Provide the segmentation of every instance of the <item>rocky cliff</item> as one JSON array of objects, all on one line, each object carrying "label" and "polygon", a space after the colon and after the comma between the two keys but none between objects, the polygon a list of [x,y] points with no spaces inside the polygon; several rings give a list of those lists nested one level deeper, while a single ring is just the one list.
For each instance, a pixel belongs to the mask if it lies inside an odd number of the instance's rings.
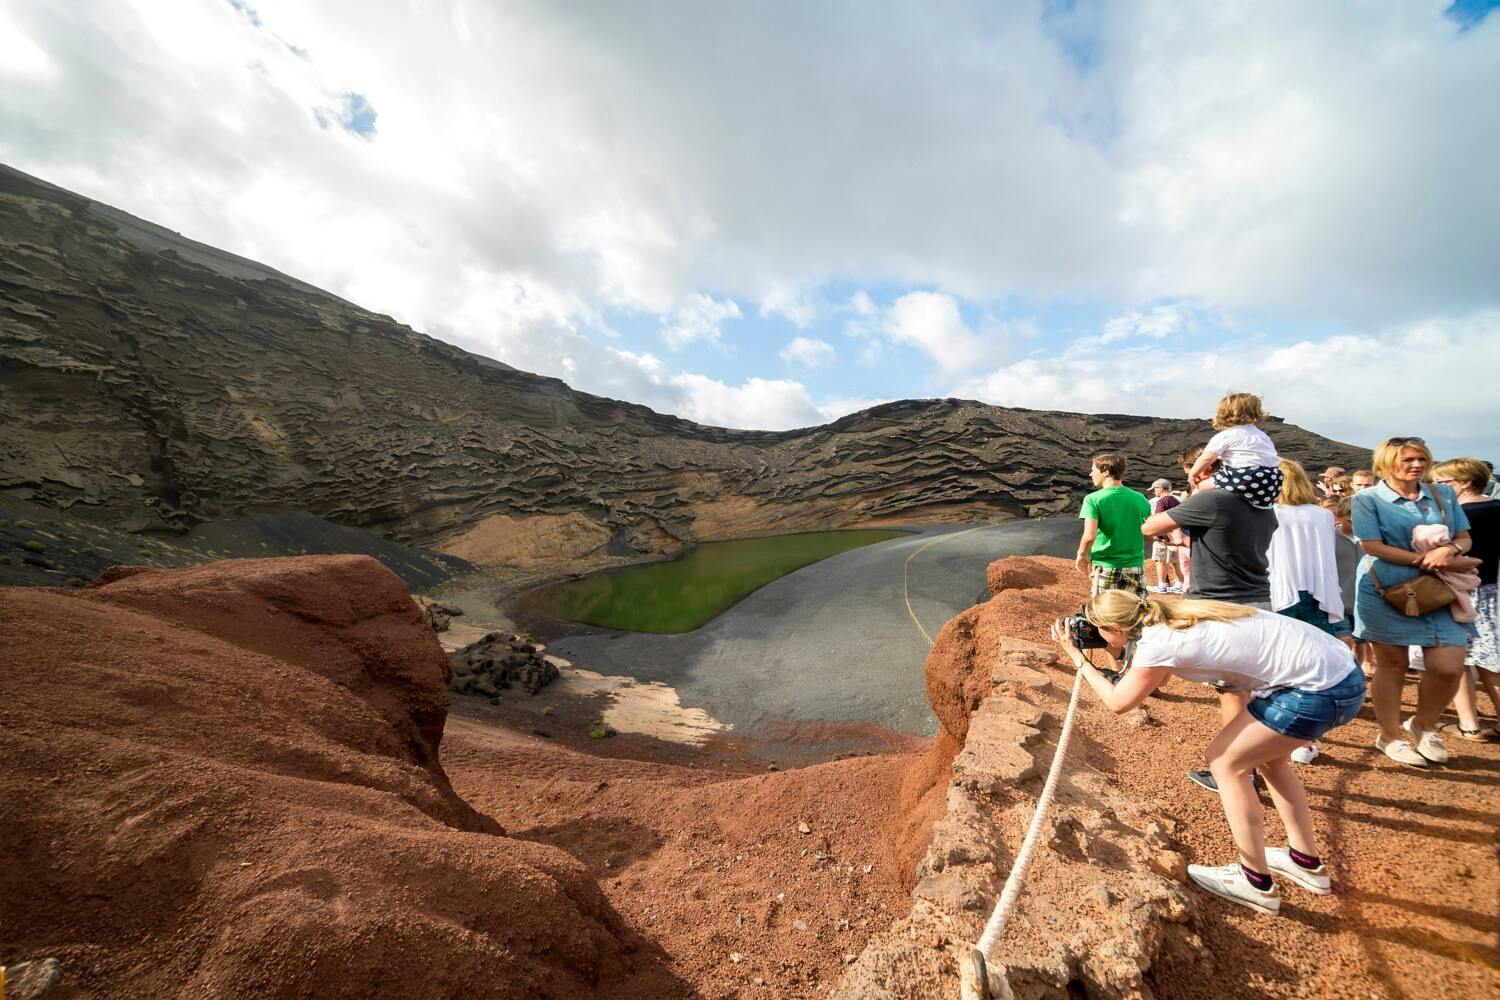
[{"label": "rocky cliff", "polygon": [[[1090,452],[1118,448],[1133,457],[1132,482],[1178,471],[1171,456],[1210,434],[1207,422],[1010,409],[955,399],[906,401],[879,406],[820,427],[773,433],[710,428],[595,395],[457,349],[265,267],[206,246],[8,168],[0,167],[0,491],[90,522],[135,530],[183,530],[218,517],[303,510],[405,543],[438,544],[460,555],[505,561],[516,523],[555,537],[554,552],[660,553],[700,538],[893,520],[1036,515],[1068,509],[1089,486],[1082,464]],[[1283,452],[1313,465],[1361,463],[1362,452],[1290,425],[1269,426]]]},{"label": "rocky cliff", "polygon": [[424,616],[395,575],[368,556],[233,561],[179,570],[116,569],[86,589],[0,588],[0,799],[7,805],[0,835],[0,958],[51,956],[60,959],[66,997],[389,997],[569,998],[599,994],[630,998],[683,996],[673,974],[620,919],[584,866],[558,847],[511,837],[455,794],[437,756],[447,714],[449,665]]}]

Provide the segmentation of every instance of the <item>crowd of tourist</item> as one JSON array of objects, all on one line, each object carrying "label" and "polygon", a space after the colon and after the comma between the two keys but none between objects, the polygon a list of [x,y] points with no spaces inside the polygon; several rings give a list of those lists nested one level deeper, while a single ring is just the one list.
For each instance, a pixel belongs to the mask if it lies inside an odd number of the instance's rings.
[{"label": "crowd of tourist", "polygon": [[[1368,697],[1379,731],[1374,745],[1391,760],[1418,768],[1449,761],[1444,732],[1475,741],[1500,740],[1500,726],[1480,717],[1479,694],[1489,697],[1492,715],[1500,717],[1500,613],[1497,583],[1500,540],[1500,490],[1492,465],[1470,457],[1437,462],[1422,437],[1392,437],[1375,448],[1368,469],[1325,468],[1315,482],[1300,463],[1281,456],[1259,425],[1265,419],[1259,396],[1235,392],[1220,400],[1209,441],[1178,456],[1186,480],[1180,492],[1164,477],[1150,483],[1151,499],[1125,485],[1128,458],[1115,452],[1093,456],[1090,471],[1095,486],[1082,505],[1083,532],[1075,563],[1092,583],[1084,615],[1106,641],[1114,670],[1096,668],[1060,624],[1053,633],[1101,700],[1119,713],[1133,709],[1173,674],[1217,688],[1221,729],[1205,752],[1207,768],[1190,772],[1191,781],[1220,795],[1241,859],[1225,866],[1188,866],[1193,881],[1223,898],[1271,914],[1281,902],[1272,872],[1316,894],[1331,890],[1314,838],[1305,794],[1291,764],[1316,761],[1318,737],[1355,717]],[[1259,790],[1268,790],[1289,837],[1287,847],[1266,847]],[[1415,673],[1416,711],[1402,719],[1403,691]],[[1148,545],[1155,581],[1145,575]],[[1451,705],[1455,721],[1441,721]]]}]

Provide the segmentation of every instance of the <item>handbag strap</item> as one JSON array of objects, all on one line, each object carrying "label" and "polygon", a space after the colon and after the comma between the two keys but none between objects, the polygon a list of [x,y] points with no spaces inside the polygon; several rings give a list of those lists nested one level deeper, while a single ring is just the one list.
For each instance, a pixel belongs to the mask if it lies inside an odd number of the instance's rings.
[{"label": "handbag strap", "polygon": [[1438,484],[1434,483],[1430,488],[1434,499],[1442,516],[1445,528],[1448,527],[1448,517],[1446,509],[1441,499],[1440,494],[1437,488]]}]

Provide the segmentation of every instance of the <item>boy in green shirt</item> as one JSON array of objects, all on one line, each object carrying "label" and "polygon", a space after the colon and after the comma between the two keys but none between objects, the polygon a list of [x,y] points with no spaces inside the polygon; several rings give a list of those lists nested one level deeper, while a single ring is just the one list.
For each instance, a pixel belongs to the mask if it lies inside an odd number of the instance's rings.
[{"label": "boy in green shirt", "polygon": [[1144,541],[1140,526],[1152,513],[1150,503],[1144,495],[1122,485],[1127,459],[1118,453],[1103,453],[1092,458],[1090,476],[1097,489],[1084,499],[1080,515],[1085,524],[1076,559],[1077,568],[1090,576],[1092,596],[1109,589],[1125,589],[1144,596]]}]

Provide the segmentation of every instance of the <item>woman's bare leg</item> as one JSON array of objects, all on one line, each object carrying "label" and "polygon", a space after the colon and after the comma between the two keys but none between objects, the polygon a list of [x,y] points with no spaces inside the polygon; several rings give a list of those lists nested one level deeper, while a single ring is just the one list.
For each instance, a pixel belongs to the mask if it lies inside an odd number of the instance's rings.
[{"label": "woman's bare leg", "polygon": [[1415,715],[1415,727],[1424,732],[1436,729],[1441,715],[1453,700],[1465,670],[1466,648],[1461,646],[1426,647],[1423,653],[1425,668],[1419,687],[1418,706]]},{"label": "woman's bare leg", "polygon": [[1408,662],[1408,647],[1376,642],[1371,642],[1375,659],[1375,671],[1369,685],[1369,692],[1375,715],[1381,730],[1381,735],[1386,741],[1406,738],[1401,726],[1402,694]]},{"label": "woman's bare leg", "polygon": [[[1476,668],[1479,686],[1485,690],[1491,702],[1491,711],[1497,718],[1497,728],[1500,728],[1500,674],[1492,671]],[[1476,700],[1476,714],[1477,712],[1477,698]]]},{"label": "woman's bare leg", "polygon": [[1288,843],[1295,850],[1313,857],[1319,856],[1312,820],[1305,789],[1294,769],[1284,757],[1261,765],[1259,770],[1265,780],[1276,809],[1282,820],[1288,836]]},{"label": "woman's bare leg", "polygon": [[1460,683],[1453,702],[1460,728],[1466,731],[1473,732],[1481,728],[1478,712],[1478,704],[1476,678],[1477,668],[1471,666],[1466,668],[1460,679]]},{"label": "woman's bare leg", "polygon": [[[1260,723],[1243,710],[1210,743],[1206,756],[1217,785],[1227,820],[1243,864],[1255,871],[1265,873],[1269,871],[1265,855],[1264,814],[1249,773],[1256,768],[1276,770],[1283,790],[1275,799],[1279,813],[1284,802],[1291,819],[1287,829],[1296,829],[1309,854],[1313,854],[1311,818],[1301,784],[1287,762],[1287,754],[1307,741],[1278,734]],[[1300,852],[1305,847],[1294,843]]]}]

